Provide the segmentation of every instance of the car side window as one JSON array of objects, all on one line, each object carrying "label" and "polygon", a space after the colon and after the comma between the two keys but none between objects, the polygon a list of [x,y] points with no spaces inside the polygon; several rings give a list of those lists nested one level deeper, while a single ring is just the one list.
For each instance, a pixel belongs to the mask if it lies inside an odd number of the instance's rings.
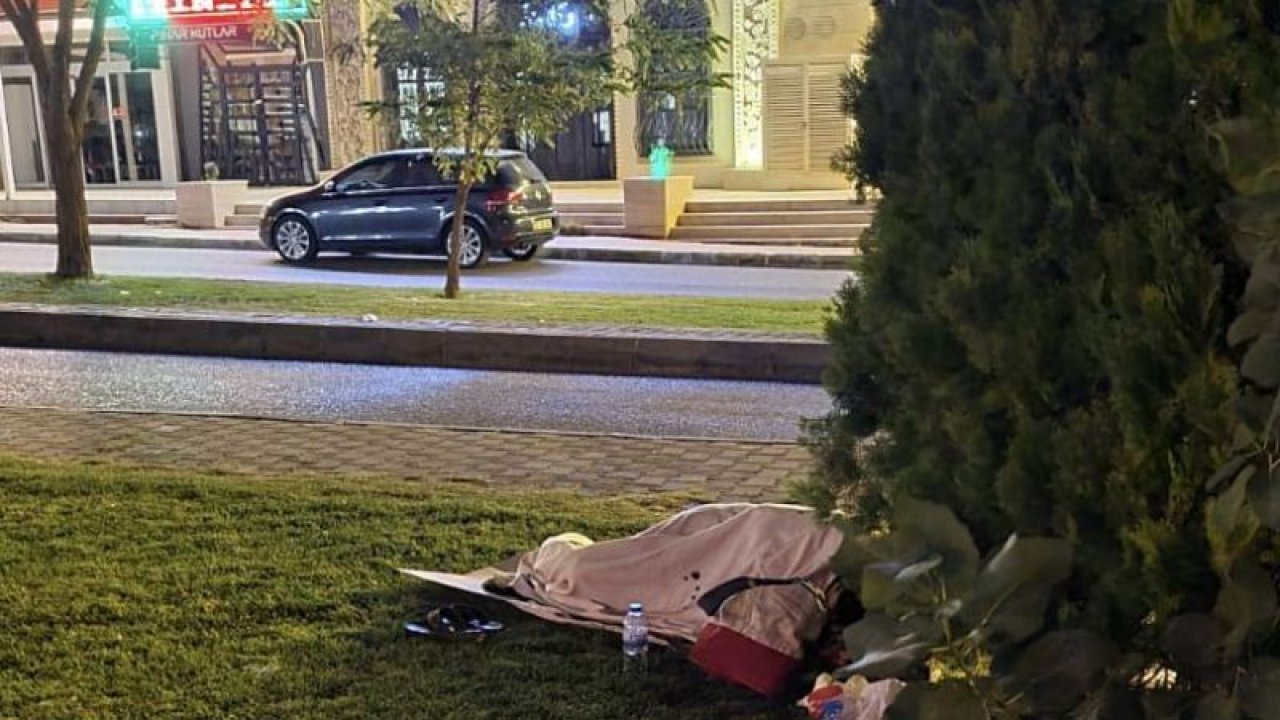
[{"label": "car side window", "polygon": [[436,186],[443,183],[433,158],[427,155],[421,155],[410,158],[407,162],[403,186],[416,188]]},{"label": "car side window", "polygon": [[364,191],[388,189],[397,187],[403,174],[404,164],[400,158],[384,158],[377,160],[371,161],[354,169],[336,182],[336,189],[340,192]]}]

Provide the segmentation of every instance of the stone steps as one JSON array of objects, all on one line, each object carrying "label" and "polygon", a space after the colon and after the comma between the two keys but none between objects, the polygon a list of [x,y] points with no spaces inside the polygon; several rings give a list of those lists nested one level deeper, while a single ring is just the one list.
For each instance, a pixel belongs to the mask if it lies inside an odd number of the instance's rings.
[{"label": "stone steps", "polygon": [[620,215],[624,214],[624,205],[619,202],[567,202],[555,201],[555,208],[565,215],[588,214],[599,214]]},{"label": "stone steps", "polygon": [[810,225],[837,225],[864,228],[870,224],[871,215],[858,211],[833,211],[826,210],[808,212],[790,211],[774,212],[698,213],[687,212],[680,217],[679,224],[683,226],[787,226]]},{"label": "stone steps", "polygon": [[789,200],[762,199],[758,200],[718,200],[690,201],[685,208],[685,214],[720,213],[733,213],[737,214],[754,212],[769,213],[798,212],[802,213],[843,211],[865,213],[869,218],[874,212],[876,207],[872,204],[859,205],[847,200],[830,199],[824,200],[800,199]]},{"label": "stone steps", "polygon": [[[176,216],[170,215],[112,214],[90,214],[87,221],[92,225],[171,225],[176,223]],[[0,221],[29,224],[56,224],[57,220],[55,214],[24,213],[26,214],[6,214],[0,215]]]},{"label": "stone steps", "polygon": [[858,205],[843,199],[798,199],[723,200],[692,201],[688,203],[671,236],[673,240],[736,245],[762,245],[828,247],[853,247],[863,231],[870,226],[875,210],[873,205]]},{"label": "stone steps", "polygon": [[[86,202],[89,214],[93,216],[175,216],[177,212],[176,201],[170,200],[145,197],[133,198],[109,198],[87,197]],[[3,212],[9,216],[54,216],[56,212],[56,202],[51,197],[47,199],[14,198],[3,202]]]},{"label": "stone steps", "polygon": [[854,248],[858,239],[851,237],[774,237],[770,236],[762,237],[744,237],[728,236],[712,238],[679,238],[673,235],[670,239],[714,245],[822,248]]},{"label": "stone steps", "polygon": [[619,224],[601,225],[584,225],[582,234],[589,236],[624,237],[628,237],[625,226],[620,223]]},{"label": "stone steps", "polygon": [[624,217],[622,213],[569,213],[562,212],[561,216],[563,223],[571,223],[584,226],[622,226],[624,223]]},{"label": "stone steps", "polygon": [[791,225],[682,225],[675,228],[672,232],[671,238],[677,240],[717,240],[729,238],[812,239],[817,238],[839,238],[850,240],[857,237],[861,231],[861,226],[839,225],[801,224]]}]

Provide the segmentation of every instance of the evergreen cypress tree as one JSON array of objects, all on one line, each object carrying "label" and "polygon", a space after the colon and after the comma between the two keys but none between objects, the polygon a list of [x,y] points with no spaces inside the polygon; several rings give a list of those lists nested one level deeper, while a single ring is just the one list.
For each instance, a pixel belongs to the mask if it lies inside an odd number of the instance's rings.
[{"label": "evergreen cypress tree", "polygon": [[1064,621],[1086,623],[1121,641],[1140,636],[1149,616],[1211,605],[1216,590],[1203,533],[1204,483],[1226,455],[1236,374],[1223,337],[1240,295],[1242,273],[1215,208],[1229,195],[1196,120],[1190,72],[1176,61],[1165,28],[1165,4],[1148,0],[883,0],[862,71],[848,80],[847,108],[859,127],[859,142],[847,155],[851,176],[883,193],[875,223],[862,240],[856,280],[842,288],[828,331],[836,356],[827,378],[834,412],[811,426],[811,441],[821,464],[808,499],[848,510],[865,526],[883,522],[895,497],[907,494],[947,504],[972,529],[980,547],[989,548],[1011,532],[1058,535],[1075,541],[1079,568]]}]

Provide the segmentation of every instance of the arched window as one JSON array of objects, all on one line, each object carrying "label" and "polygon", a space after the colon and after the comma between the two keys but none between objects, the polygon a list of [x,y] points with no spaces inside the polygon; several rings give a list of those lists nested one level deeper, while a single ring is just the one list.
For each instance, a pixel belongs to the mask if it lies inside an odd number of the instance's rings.
[{"label": "arched window", "polygon": [[[710,90],[705,87],[678,89],[680,85],[710,77],[712,70],[708,61],[697,62],[692,66],[676,64],[664,65],[662,56],[654,56],[650,73],[657,85],[670,84],[673,91],[659,90],[642,92],[638,98],[636,144],[640,156],[647,156],[659,139],[678,155],[711,155],[710,120]],[[645,0],[643,8],[647,19],[658,31],[695,34],[701,39],[709,38],[711,31],[710,14],[705,0]]]}]

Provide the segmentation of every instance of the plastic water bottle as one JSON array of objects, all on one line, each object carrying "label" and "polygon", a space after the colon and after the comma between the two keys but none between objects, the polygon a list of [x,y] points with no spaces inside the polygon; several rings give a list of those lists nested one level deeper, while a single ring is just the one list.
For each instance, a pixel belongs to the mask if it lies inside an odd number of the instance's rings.
[{"label": "plastic water bottle", "polygon": [[647,668],[648,632],[647,620],[642,603],[631,603],[623,622],[623,638],[622,642],[623,656],[623,672],[632,673],[644,672]]}]

